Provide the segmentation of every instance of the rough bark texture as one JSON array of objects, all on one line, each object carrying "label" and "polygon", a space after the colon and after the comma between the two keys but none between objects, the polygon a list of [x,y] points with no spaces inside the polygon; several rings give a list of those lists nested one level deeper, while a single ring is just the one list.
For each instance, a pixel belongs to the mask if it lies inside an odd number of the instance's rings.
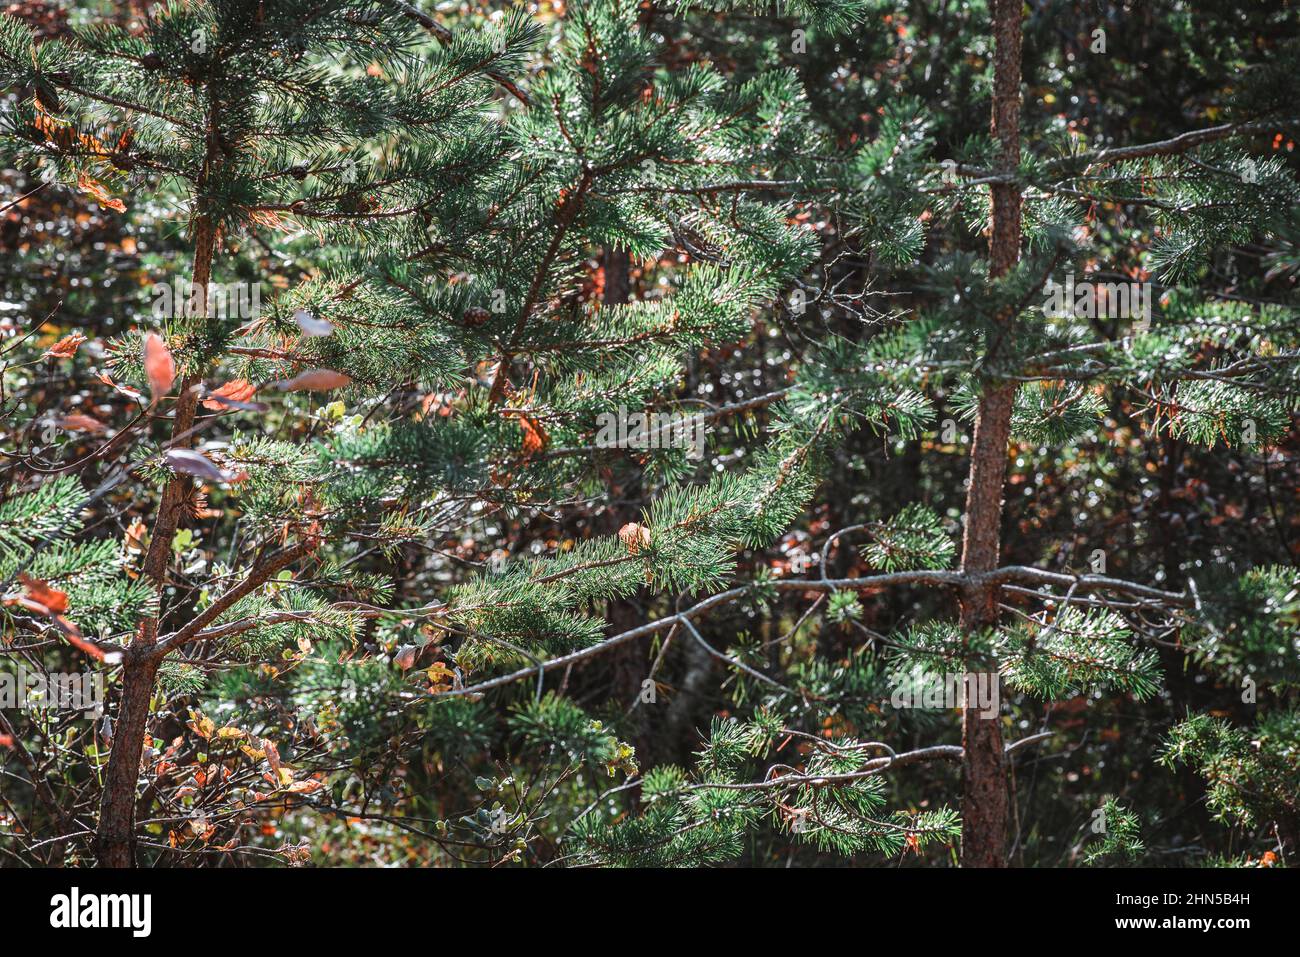
[{"label": "rough bark texture", "polygon": [[136,843],[134,829],[136,786],[153,689],[158,665],[150,655],[132,649],[124,663],[122,695],[101,799],[99,828],[97,835],[98,866],[122,868],[134,867]]},{"label": "rough bark texture", "polygon": [[[995,569],[999,560],[1003,493],[1015,385],[987,387],[977,411],[968,484],[961,569],[971,575]],[[1004,748],[999,717],[986,718],[970,707],[963,714],[962,866],[1001,867],[1006,865],[1008,798]],[[995,0],[992,11],[995,45],[992,132],[1000,148],[1000,165],[1004,171],[1015,171],[1019,158],[1021,0]],[[992,186],[992,230],[990,242],[990,273],[994,278],[1007,272],[1018,262],[1021,233],[1020,187],[1014,182]],[[997,586],[983,583],[968,588],[962,598],[962,625],[968,635],[997,621]],[[1004,315],[999,321],[1010,324],[1015,318]]]},{"label": "rough bark texture", "polygon": [[[104,781],[97,838],[97,858],[100,867],[133,867],[135,863],[135,795],[144,740],[159,661],[153,652],[159,631],[159,619],[153,615],[143,618],[123,662],[122,695]],[[171,556],[171,545],[189,494],[190,477],[175,472],[164,488],[142,569],[159,594],[160,608]],[[180,382],[171,435],[171,447],[188,448],[194,443],[191,434],[198,404],[197,377],[188,376]],[[198,307],[206,313],[206,292],[215,246],[215,235],[210,222],[201,217],[196,223],[192,281],[198,293]]]}]

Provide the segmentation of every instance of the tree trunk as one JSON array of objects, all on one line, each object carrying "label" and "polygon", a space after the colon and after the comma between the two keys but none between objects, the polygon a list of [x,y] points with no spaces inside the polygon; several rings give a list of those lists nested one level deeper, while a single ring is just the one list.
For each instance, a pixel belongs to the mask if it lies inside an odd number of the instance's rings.
[{"label": "tree trunk", "polygon": [[[1015,384],[988,384],[978,406],[968,483],[961,570],[975,577],[996,568],[999,560],[1003,493]],[[984,718],[976,707],[967,707],[963,714],[962,866],[1005,867],[1008,808],[1007,780],[1000,717]],[[992,9],[995,44],[992,134],[1000,146],[1000,170],[1013,173],[1019,162],[1021,0],[995,0]],[[999,183],[992,186],[992,228],[990,242],[990,276],[997,277],[1012,269],[1018,261],[1021,235],[1020,189],[1017,183]],[[968,637],[997,621],[997,586],[975,581],[962,595],[962,625]],[[1015,316],[1000,316],[1000,324],[1012,324]]]},{"label": "tree trunk", "polygon": [[124,868],[135,866],[134,812],[140,761],[158,664],[149,656],[128,655],[123,675],[123,691],[101,798],[100,821],[97,836],[98,866]]},{"label": "tree trunk", "polygon": [[[135,791],[155,680],[160,663],[154,652],[160,625],[157,615],[143,617],[123,663],[123,690],[101,797],[97,844],[98,864],[103,867],[133,867],[135,863]],[[144,573],[157,590],[159,616],[171,558],[171,545],[187,500],[190,483],[188,476],[174,472],[164,488],[143,566]],[[192,281],[197,296],[196,307],[206,316],[207,292],[215,246],[215,231],[206,216],[195,221],[195,246]],[[191,434],[198,406],[198,377],[191,375],[182,379],[175,407],[170,447],[189,448],[194,443]]]}]

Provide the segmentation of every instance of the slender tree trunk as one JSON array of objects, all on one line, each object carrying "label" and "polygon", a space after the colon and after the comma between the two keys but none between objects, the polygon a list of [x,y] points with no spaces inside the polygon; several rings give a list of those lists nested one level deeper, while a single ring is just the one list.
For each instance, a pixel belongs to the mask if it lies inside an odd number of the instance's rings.
[{"label": "slender tree trunk", "polygon": [[[629,705],[640,693],[646,674],[645,652],[641,642],[629,642],[610,651],[613,696],[621,705]],[[627,305],[631,294],[630,255],[607,245],[602,254],[603,279],[602,306]],[[618,498],[637,499],[617,509],[607,508],[602,525],[604,533],[614,535],[625,522],[638,520],[637,507],[640,501],[639,484],[619,490],[611,483],[605,486],[611,500]],[[641,610],[632,598],[612,598],[605,602],[605,613],[609,634],[614,635],[637,626],[644,620]],[[634,721],[629,730],[629,739],[644,763],[657,736],[651,732],[647,710],[642,708],[632,713]]]},{"label": "slender tree trunk", "polygon": [[136,787],[157,667],[157,663],[148,655],[132,651],[127,654],[124,664],[122,695],[101,799],[99,828],[97,835],[97,854],[99,867],[134,867],[136,842],[134,830]]},{"label": "slender tree trunk", "polygon": [[[152,615],[143,618],[123,661],[123,690],[101,797],[97,845],[98,864],[103,867],[133,867],[135,863],[135,799],[141,759],[155,681],[160,662],[154,650],[159,632],[159,617]],[[159,615],[171,557],[171,544],[188,497],[190,478],[175,472],[165,485],[142,569],[158,593]],[[200,315],[206,315],[207,293],[216,238],[211,222],[204,216],[195,221],[195,247],[192,282]],[[194,443],[191,434],[198,405],[197,376],[183,378],[176,403],[170,444],[174,447],[188,448]]]},{"label": "slender tree trunk", "polygon": [[[973,577],[992,570],[999,562],[1003,492],[1015,384],[988,385],[979,404],[974,433],[966,501],[962,570]],[[1004,748],[999,717],[985,718],[976,707],[967,707],[963,716],[962,866],[1006,867],[1008,799]],[[1000,165],[1003,171],[1014,172],[1019,160],[1020,67],[1021,50],[1021,0],[994,0],[992,11],[995,45],[992,132],[1000,148]],[[1013,268],[1018,261],[1021,235],[1020,187],[1015,182],[992,186],[992,229],[990,243],[990,275],[996,278]],[[997,587],[976,580],[962,595],[962,625],[968,637],[997,621]],[[999,322],[1010,325],[1014,316],[1001,316]]]}]

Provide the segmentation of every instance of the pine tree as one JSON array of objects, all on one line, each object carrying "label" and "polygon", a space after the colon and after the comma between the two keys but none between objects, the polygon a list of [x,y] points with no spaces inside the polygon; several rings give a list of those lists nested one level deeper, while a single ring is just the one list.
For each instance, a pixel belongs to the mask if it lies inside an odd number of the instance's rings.
[{"label": "pine tree", "polygon": [[[0,40],[4,84],[27,92],[7,131],[17,162],[43,169],[48,180],[75,184],[108,208],[125,208],[115,191],[148,183],[168,192],[185,211],[193,258],[161,330],[128,334],[110,346],[118,376],[151,388],[150,404],[88,459],[109,462],[128,451],[133,460],[100,487],[135,476],[160,489],[140,571],[156,591],[112,653],[122,660],[121,692],[99,810],[97,856],[101,864],[121,867],[134,859],[137,780],[157,675],[165,657],[229,616],[265,603],[266,584],[282,570],[318,552],[323,521],[347,521],[318,512],[311,487],[322,478],[309,448],[236,433],[222,455],[193,450],[216,416],[256,408],[205,384],[221,362],[240,354],[261,385],[285,369],[284,390],[332,389],[355,380],[358,391],[390,386],[397,376],[439,375],[437,335],[427,328],[379,323],[375,336],[341,334],[326,347],[289,358],[292,311],[262,318],[243,328],[208,301],[216,260],[259,228],[276,229],[289,212],[319,226],[323,243],[347,234],[357,243],[374,221],[411,215],[446,198],[446,188],[501,155],[477,142],[494,72],[513,70],[536,31],[521,17],[510,18],[497,29],[451,40],[437,54],[413,55],[418,28],[400,8],[348,2],[265,4],[237,2],[163,8],[138,33],[110,26],[79,29],[72,41],[37,42],[22,22],[4,18]],[[275,514],[277,522],[259,527],[234,567],[217,570],[212,593],[178,595],[169,585],[175,537],[185,516],[203,512],[194,478],[246,486],[250,516]],[[26,509],[51,496],[64,508],[80,494],[74,483],[62,482],[14,500]],[[76,550],[47,551],[46,574],[60,582],[75,572]],[[342,628],[344,617],[306,595],[287,598],[307,616],[318,603],[326,622]],[[381,136],[401,132],[404,146],[385,155],[366,152]],[[293,374],[351,352],[356,360],[338,369]],[[155,417],[169,427],[169,438],[151,448],[148,433]],[[85,626],[85,608],[69,609],[70,631]],[[304,338],[319,328],[302,319]]]}]

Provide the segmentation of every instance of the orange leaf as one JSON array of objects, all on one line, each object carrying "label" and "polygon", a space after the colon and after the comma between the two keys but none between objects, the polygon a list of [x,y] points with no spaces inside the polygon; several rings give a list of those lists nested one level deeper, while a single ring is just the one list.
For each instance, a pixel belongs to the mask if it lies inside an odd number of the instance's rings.
[{"label": "orange leaf", "polygon": [[521,414],[519,417],[521,428],[524,434],[523,448],[524,458],[529,457],[545,449],[549,443],[549,435],[539,421],[529,416]]},{"label": "orange leaf", "polygon": [[120,662],[121,654],[115,652],[110,655],[97,646],[83,638],[78,627],[63,615],[68,609],[68,596],[63,592],[53,588],[45,582],[21,572],[18,577],[26,592],[21,598],[5,599],[5,604],[18,604],[38,614],[49,617],[61,631],[68,642],[94,659],[114,663]]},{"label": "orange leaf", "polygon": [[63,592],[53,588],[45,582],[21,572],[18,577],[25,589],[28,598],[44,607],[47,614],[62,614],[68,611],[68,596]]},{"label": "orange leaf", "polygon": [[280,757],[277,746],[268,739],[263,739],[262,743],[268,763],[270,766],[274,775],[278,778],[280,776],[281,764]]},{"label": "orange leaf", "polygon": [[133,520],[126,530],[124,541],[125,547],[139,550],[143,550],[147,533],[147,530],[144,522],[137,518]]},{"label": "orange leaf", "polygon": [[61,358],[70,358],[74,356],[81,344],[87,341],[87,337],[78,333],[71,333],[61,339],[44,354],[48,357]]},{"label": "orange leaf", "polygon": [[202,403],[203,407],[212,410],[221,411],[229,407],[227,403],[222,403],[221,398],[227,398],[239,402],[246,402],[256,391],[256,386],[244,379],[235,379],[223,385],[211,393],[211,397],[206,399]]},{"label": "orange leaf", "polygon": [[111,196],[103,185],[83,172],[78,174],[78,187],[96,200],[101,207],[114,210],[118,212],[124,212],[126,208],[121,200]]},{"label": "orange leaf", "polygon": [[144,342],[144,367],[149,380],[152,397],[156,401],[169,391],[175,379],[176,368],[174,360],[163,339],[157,333],[151,332],[146,335]]}]

